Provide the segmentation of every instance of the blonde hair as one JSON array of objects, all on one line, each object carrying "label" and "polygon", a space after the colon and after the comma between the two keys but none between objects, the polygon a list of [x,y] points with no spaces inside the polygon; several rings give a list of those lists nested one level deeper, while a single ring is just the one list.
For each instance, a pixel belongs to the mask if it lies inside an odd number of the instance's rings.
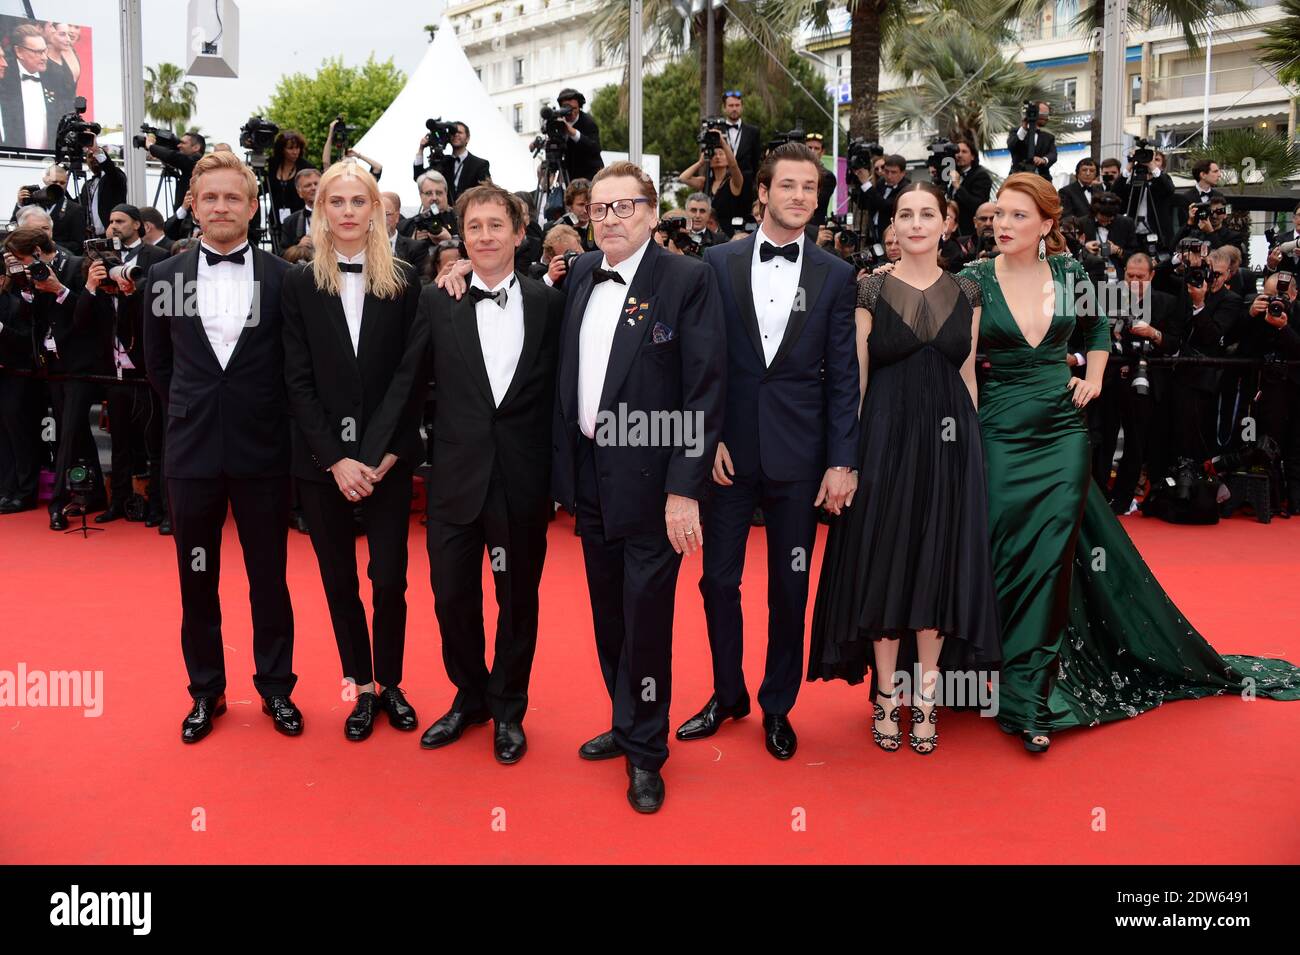
[{"label": "blonde hair", "polygon": [[366,237],[364,278],[367,293],[383,298],[397,298],[406,287],[406,278],[390,246],[385,217],[385,211],[376,182],[372,175],[354,160],[346,159],[335,163],[322,175],[317,189],[311,224],[311,235],[313,248],[312,269],[315,285],[321,291],[338,296],[341,289],[340,272],[332,236],[324,210],[324,205],[335,182],[345,177],[353,178],[363,186],[371,202],[368,233]]},{"label": "blonde hair", "polygon": [[258,196],[258,186],[256,178],[251,169],[232,152],[212,152],[202,157],[195,165],[191,173],[190,192],[196,200],[199,192],[197,183],[204,174],[219,170],[231,170],[240,174],[244,180],[246,193],[251,200],[256,201]]}]

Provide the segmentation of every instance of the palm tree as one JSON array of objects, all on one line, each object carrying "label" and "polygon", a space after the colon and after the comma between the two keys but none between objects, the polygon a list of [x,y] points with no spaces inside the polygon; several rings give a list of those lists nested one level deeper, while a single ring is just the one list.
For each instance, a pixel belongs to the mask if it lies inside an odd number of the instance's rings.
[{"label": "palm tree", "polygon": [[186,124],[195,111],[197,88],[194,83],[184,79],[185,71],[177,65],[164,62],[155,67],[145,67],[146,78],[144,85],[145,113],[160,125],[172,128]]},{"label": "palm tree", "polygon": [[1286,15],[1284,19],[1264,27],[1265,40],[1260,46],[1259,57],[1262,64],[1278,69],[1278,81],[1284,84],[1300,85],[1300,0],[1277,0]]},{"label": "palm tree", "polygon": [[1225,173],[1219,187],[1227,193],[1243,193],[1250,189],[1254,190],[1286,187],[1285,181],[1300,172],[1300,154],[1286,138],[1252,128],[1223,130],[1212,134],[1209,143],[1189,149],[1187,159],[1191,164],[1206,158],[1216,162]]}]

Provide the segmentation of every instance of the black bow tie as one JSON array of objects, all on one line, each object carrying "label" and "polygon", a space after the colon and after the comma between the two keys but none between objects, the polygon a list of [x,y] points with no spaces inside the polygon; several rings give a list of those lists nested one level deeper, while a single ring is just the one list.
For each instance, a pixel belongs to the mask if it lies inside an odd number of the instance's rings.
[{"label": "black bow tie", "polygon": [[475,286],[471,286],[468,290],[468,294],[471,301],[475,304],[485,300],[491,300],[499,307],[503,309],[507,306],[508,292],[506,288],[502,288],[492,291]]},{"label": "black bow tie", "polygon": [[740,123],[727,123],[727,126],[732,129],[740,129]]},{"label": "black bow tie", "polygon": [[363,263],[355,263],[339,262],[338,267],[341,272],[360,273],[363,271]]},{"label": "black bow tie", "polygon": [[778,247],[769,242],[765,241],[760,245],[760,262],[766,262],[777,256],[783,257],[790,262],[797,262],[799,254],[799,247],[797,243],[791,243]]},{"label": "black bow tie", "polygon": [[616,270],[607,270],[597,267],[592,270],[592,278],[593,284],[598,284],[606,280],[611,280],[622,285],[627,285],[624,279]]},{"label": "black bow tie", "polygon": [[248,245],[244,245],[238,249],[228,254],[221,254],[210,250],[206,248],[202,249],[206,259],[207,263],[210,267],[223,262],[228,262],[236,264],[243,264],[245,260],[245,252],[249,249]]},{"label": "black bow tie", "polygon": [[20,78],[24,81],[33,81],[41,84],[41,77],[37,75],[25,75]]}]

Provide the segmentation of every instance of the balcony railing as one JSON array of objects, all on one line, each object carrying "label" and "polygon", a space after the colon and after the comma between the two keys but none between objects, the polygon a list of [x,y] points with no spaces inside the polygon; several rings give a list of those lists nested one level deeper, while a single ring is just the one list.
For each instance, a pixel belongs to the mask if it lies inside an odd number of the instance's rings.
[{"label": "balcony railing", "polygon": [[[1252,65],[1211,71],[1209,90],[1211,95],[1218,93],[1240,93],[1271,84],[1276,85],[1276,81],[1269,72],[1261,67]],[[1205,91],[1205,72],[1150,78],[1148,100],[1168,100],[1203,96]]]}]

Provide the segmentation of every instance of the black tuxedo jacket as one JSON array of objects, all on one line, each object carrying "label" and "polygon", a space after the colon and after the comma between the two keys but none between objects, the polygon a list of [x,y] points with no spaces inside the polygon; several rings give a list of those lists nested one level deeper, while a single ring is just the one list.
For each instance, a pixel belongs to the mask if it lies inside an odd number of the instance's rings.
[{"label": "black tuxedo jacket", "polygon": [[[1246,317],[1246,305],[1240,296],[1226,288],[1207,293],[1202,311],[1193,315],[1193,308],[1185,287],[1180,290],[1177,333],[1181,340],[1181,355],[1216,357],[1224,355],[1224,341],[1233,340],[1238,331],[1237,324]],[[1174,368],[1174,378],[1188,387],[1205,392],[1213,392],[1217,387],[1222,370],[1207,366],[1186,366]]]},{"label": "black tuxedo jacket", "polygon": [[[9,148],[42,148],[27,143],[25,106],[21,92],[20,70],[14,59],[10,57],[6,75],[0,82],[0,115],[3,121],[4,133],[4,145]],[[43,75],[41,85],[46,127],[46,142],[43,148],[52,150],[62,109],[67,105],[63,98],[65,94],[62,88],[48,84]]]},{"label": "black tuxedo jacket", "polygon": [[751,184],[757,172],[761,159],[763,148],[758,127],[741,121],[740,132],[738,145],[735,151],[737,162],[743,172],[747,185]]},{"label": "black tuxedo jacket", "polygon": [[149,271],[143,304],[145,356],[149,380],[162,399],[167,415],[165,430],[165,475],[170,478],[267,478],[288,476],[290,458],[289,409],[285,387],[280,290],[288,265],[280,257],[252,248],[255,292],[251,314],[224,369],[217,360],[190,291],[196,286],[199,246],[154,265]]},{"label": "black tuxedo jacket", "polygon": [[455,165],[455,159],[452,155],[449,165],[453,176],[448,179],[449,201],[453,206],[460,195],[469,189],[490,179],[490,166],[489,161],[468,152],[463,161],[460,175],[457,180],[454,175]]},{"label": "black tuxedo jacket", "polygon": [[[651,239],[627,292],[612,344],[598,411],[627,420],[630,434],[633,413],[644,414],[649,422],[655,412],[679,413],[683,437],[689,419],[697,446],[655,446],[649,442],[594,442],[604,533],[609,540],[632,535],[664,532],[665,495],[671,493],[701,501],[707,492],[724,414],[726,359],[726,328],[713,270],[697,259],[668,252]],[[592,252],[578,257],[564,283],[567,297],[559,366],[554,447],[553,490],[555,498],[571,512],[576,509],[576,471],[579,440],[578,400],[580,328],[592,288],[592,270],[602,262],[602,253]]]},{"label": "black tuxedo jacket", "polygon": [[469,524],[480,515],[493,477],[503,480],[512,521],[541,522],[550,517],[553,499],[550,488],[555,382],[565,301],[562,293],[516,271],[511,295],[522,295],[525,339],[515,373],[499,407],[494,401],[477,326],[476,306],[467,295],[457,301],[432,284],[420,296],[419,321],[428,328],[429,354],[437,395],[433,432],[432,470],[428,486],[428,513],[432,518],[452,524]]},{"label": "black tuxedo jacket", "polygon": [[883,179],[862,194],[862,204],[866,207],[868,220],[872,223],[876,241],[882,241],[883,232],[889,224],[892,218],[898,195],[911,184],[910,177],[904,175],[895,186],[889,187]]},{"label": "black tuxedo jacket", "polygon": [[[1047,179],[1051,180],[1051,168],[1057,160],[1057,150],[1054,135],[1044,129],[1032,128],[1027,130],[1025,139],[1021,140],[1016,133],[1022,127],[1018,125],[1008,133],[1007,146],[1012,161],[1011,172],[1032,171]],[[1046,164],[1039,166],[1033,165],[1031,161],[1035,157],[1043,157],[1047,159]],[[1031,140],[1033,144],[1033,151],[1031,156],[1030,149]]]},{"label": "black tuxedo jacket", "polygon": [[[114,374],[113,353],[113,341],[115,337],[122,343],[135,370],[123,370],[123,377],[143,377],[146,365],[143,322],[144,283],[143,279],[130,296],[112,295],[97,291],[93,293],[82,290],[75,315],[75,337],[93,339],[97,357],[96,373]],[[169,258],[167,253],[142,241],[132,261],[142,267],[147,274],[152,266]],[[64,345],[59,342],[60,352],[64,352]]]},{"label": "black tuxedo jacket", "polygon": [[722,436],[738,475],[755,476],[762,474],[776,481],[818,480],[828,466],[857,467],[859,381],[854,314],[856,287],[854,270],[848,263],[805,240],[799,284],[804,293],[804,307],[792,309],[784,336],[770,367],[766,365],[752,291],[752,261],[756,236],[705,250],[704,260],[715,273],[725,317],[727,340],[727,383]]},{"label": "black tuxedo jacket", "polygon": [[341,298],[317,289],[309,262],[293,266],[284,277],[281,299],[284,351],[284,374],[292,422],[292,475],[303,480],[333,483],[327,468],[346,456],[375,467],[389,451],[413,467],[424,458],[419,428],[427,379],[424,368],[428,326],[417,321],[416,313],[421,287],[413,267],[402,267],[407,287],[395,300],[365,294],[358,347],[354,352]]},{"label": "black tuxedo jacket", "polygon": [[990,200],[992,189],[992,176],[988,170],[977,164],[973,164],[961,178],[961,182],[957,189],[952,191],[952,197],[959,205],[958,228],[958,235],[973,235],[975,231],[974,217],[976,211],[980,205]]},{"label": "black tuxedo jacket", "polygon": [[[1117,267],[1122,268],[1123,261],[1128,255],[1137,250],[1137,239],[1133,221],[1124,215],[1117,215],[1112,220],[1108,230],[1108,239],[1112,246],[1119,250],[1120,254],[1113,256],[1117,262]],[[1089,241],[1096,240],[1098,225],[1090,215],[1079,222],[1079,234],[1082,239]]]},{"label": "black tuxedo jacket", "polygon": [[[1174,211],[1175,188],[1169,175],[1163,173],[1149,180],[1148,190],[1148,224],[1157,234],[1163,247],[1171,248],[1174,236],[1178,230],[1175,226]],[[1128,177],[1120,177],[1115,182],[1113,190],[1121,199],[1123,203],[1122,209],[1127,213],[1131,201],[1132,185]],[[1186,222],[1186,206],[1184,206],[1181,222]]]},{"label": "black tuxedo jacket", "polygon": [[431,246],[427,241],[414,239],[399,233],[395,239],[394,253],[396,257],[405,261],[413,266],[418,276],[421,267],[430,252]]},{"label": "black tuxedo jacket", "polygon": [[[127,201],[127,182],[125,172],[115,164],[111,158],[106,155],[101,167],[99,175],[94,177],[95,183],[92,187],[89,180],[83,190],[82,196],[84,200],[87,191],[93,189],[93,201],[100,220],[106,227],[113,208]],[[88,205],[86,208],[88,235],[92,216]]]},{"label": "black tuxedo jacket", "polygon": [[1061,202],[1064,216],[1083,218],[1091,217],[1091,200],[1105,191],[1101,183],[1096,183],[1085,189],[1076,179],[1057,191]]},{"label": "black tuxedo jacket", "polygon": [[581,178],[590,179],[603,167],[598,127],[589,113],[580,112],[574,126],[580,135],[578,141],[566,140],[564,166],[569,176],[570,181]]},{"label": "black tuxedo jacket", "polygon": [[301,209],[286,217],[281,226],[281,238],[282,248],[288,248],[298,243],[310,230],[310,222],[307,209]]}]

